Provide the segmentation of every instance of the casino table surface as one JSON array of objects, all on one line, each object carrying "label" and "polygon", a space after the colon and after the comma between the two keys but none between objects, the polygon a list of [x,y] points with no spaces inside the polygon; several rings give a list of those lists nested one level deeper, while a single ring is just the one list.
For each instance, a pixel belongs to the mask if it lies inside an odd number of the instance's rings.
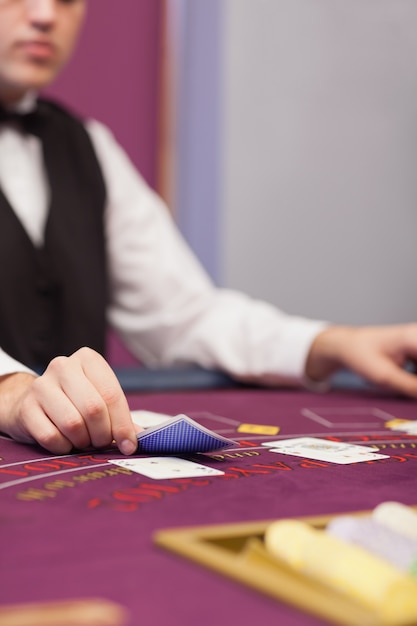
[{"label": "casino table surface", "polygon": [[[279,624],[283,626],[316,626],[326,621],[258,592],[200,564],[159,547],[154,541],[154,532],[165,529],[331,514],[372,509],[383,501],[394,500],[413,505],[417,503],[417,437],[389,429],[386,424],[394,419],[417,419],[417,403],[365,389],[336,390],[325,394],[286,390],[239,388],[127,393],[130,407],[175,415],[183,412],[207,427],[235,440],[237,445],[226,451],[190,457],[225,473],[221,476],[153,480],[108,462],[121,457],[117,450],[77,452],[59,458],[40,449],[0,437],[0,606],[99,597],[127,608],[129,625],[212,626],[216,624]],[[368,445],[390,457],[374,461],[343,465],[272,453],[260,443],[303,435]],[[280,427],[277,436],[239,431],[242,424]]]}]

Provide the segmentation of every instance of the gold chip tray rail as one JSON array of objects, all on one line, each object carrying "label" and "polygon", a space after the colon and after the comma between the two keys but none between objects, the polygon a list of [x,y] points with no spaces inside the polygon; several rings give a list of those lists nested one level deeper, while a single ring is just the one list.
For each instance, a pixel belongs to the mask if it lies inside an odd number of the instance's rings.
[{"label": "gold chip tray rail", "polygon": [[[384,621],[373,611],[349,598],[326,587],[322,584],[293,570],[287,565],[268,553],[264,545],[263,537],[267,526],[277,520],[264,520],[262,521],[165,529],[157,531],[153,537],[156,545],[193,561],[278,600],[289,604],[303,611],[314,615],[330,623],[345,626],[417,626],[417,622],[391,621]],[[317,529],[324,529],[336,515],[297,518]],[[357,511],[348,515],[369,515],[371,511]],[[417,510],[417,505],[410,507]]]}]

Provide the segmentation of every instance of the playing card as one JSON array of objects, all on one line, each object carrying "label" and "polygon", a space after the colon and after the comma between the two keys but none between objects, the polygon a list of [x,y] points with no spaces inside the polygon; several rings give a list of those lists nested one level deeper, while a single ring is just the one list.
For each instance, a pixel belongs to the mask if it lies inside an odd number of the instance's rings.
[{"label": "playing card", "polygon": [[347,464],[389,458],[387,455],[383,455],[375,452],[373,448],[347,443],[331,441],[324,439],[309,437],[301,437],[297,438],[264,443],[263,445],[269,447],[271,452],[330,462],[340,464]]},{"label": "playing card", "polygon": [[181,414],[156,426],[148,428],[138,434],[138,454],[188,454],[200,452],[208,452],[227,448],[238,444],[232,440],[223,437],[199,424],[187,416]]},{"label": "playing card", "polygon": [[207,476],[217,476],[225,474],[222,471],[190,461],[185,459],[173,457],[158,457],[136,458],[131,457],[127,459],[119,459],[108,461],[110,462],[153,479],[162,479],[185,478]]},{"label": "playing card", "polygon": [[133,422],[143,428],[147,428],[155,426],[166,422],[172,419],[173,416],[155,412],[144,410],[132,410],[131,414]]},{"label": "playing card", "polygon": [[368,446],[364,446],[357,444],[351,444],[344,442],[339,442],[317,437],[307,437],[301,437],[284,439],[273,441],[265,442],[261,444],[262,446],[274,448],[301,446],[310,446],[315,449],[326,450],[341,451],[346,449],[346,445],[351,450],[357,449],[356,450],[361,451],[365,450],[371,452],[375,452],[375,448]]}]

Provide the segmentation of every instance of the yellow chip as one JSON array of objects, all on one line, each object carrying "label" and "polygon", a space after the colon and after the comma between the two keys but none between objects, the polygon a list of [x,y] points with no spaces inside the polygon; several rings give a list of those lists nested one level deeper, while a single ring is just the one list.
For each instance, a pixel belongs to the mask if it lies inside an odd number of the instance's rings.
[{"label": "yellow chip", "polygon": [[391,420],[386,422],[385,421],[384,427],[392,429],[396,429],[397,427],[412,423],[412,421],[410,420],[398,418],[395,418]]},{"label": "yellow chip", "polygon": [[281,427],[273,426],[262,425],[252,424],[242,424],[237,428],[238,432],[245,433],[257,434],[268,435],[275,435],[279,433]]}]

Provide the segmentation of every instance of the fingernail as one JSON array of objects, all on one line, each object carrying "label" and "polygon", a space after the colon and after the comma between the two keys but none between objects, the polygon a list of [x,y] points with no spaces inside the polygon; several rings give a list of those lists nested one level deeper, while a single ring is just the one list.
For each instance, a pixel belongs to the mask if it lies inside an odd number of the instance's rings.
[{"label": "fingernail", "polygon": [[121,452],[125,455],[130,455],[134,453],[136,449],[136,445],[131,440],[127,439],[126,439],[121,442],[120,447]]}]

